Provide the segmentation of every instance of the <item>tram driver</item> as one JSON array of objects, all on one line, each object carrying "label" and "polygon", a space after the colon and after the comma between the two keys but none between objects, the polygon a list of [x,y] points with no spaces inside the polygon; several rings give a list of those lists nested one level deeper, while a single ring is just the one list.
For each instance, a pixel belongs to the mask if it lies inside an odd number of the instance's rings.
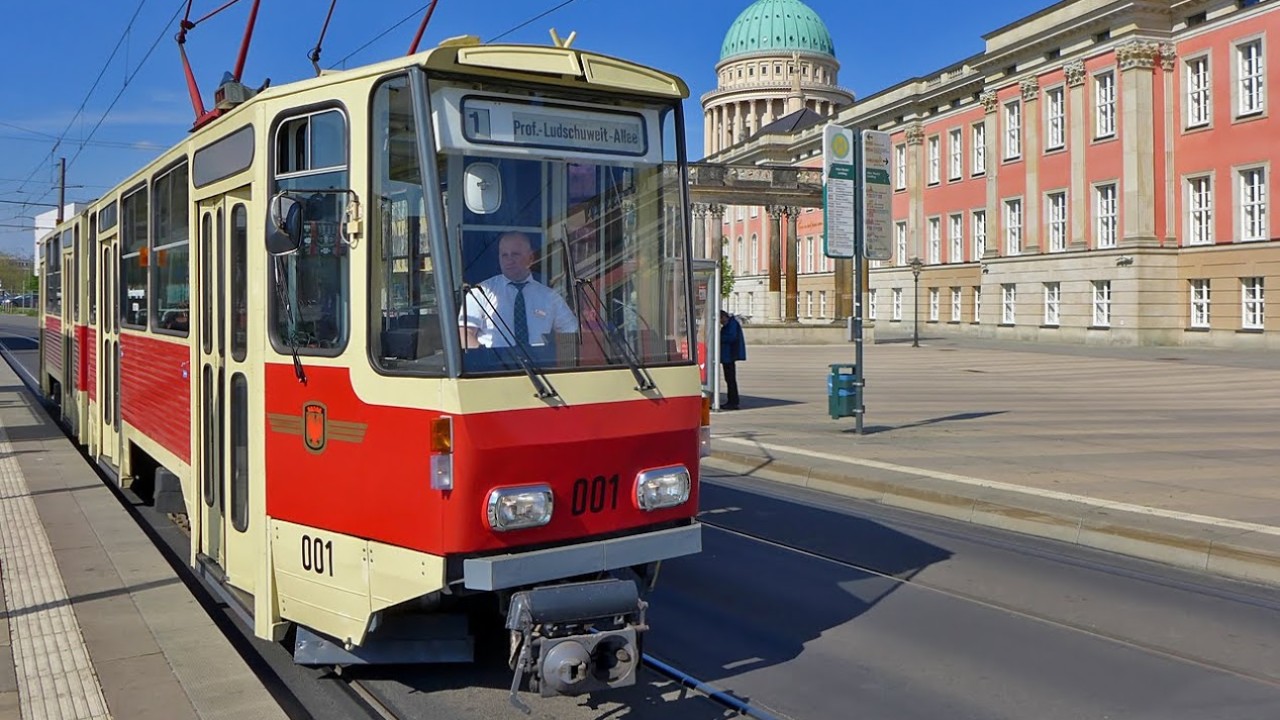
[{"label": "tram driver", "polygon": [[528,347],[545,345],[551,333],[576,333],[578,326],[576,317],[561,295],[532,276],[532,267],[536,259],[532,239],[524,232],[512,231],[499,234],[498,248],[500,273],[469,289],[458,321],[463,348],[502,348],[519,344]]}]

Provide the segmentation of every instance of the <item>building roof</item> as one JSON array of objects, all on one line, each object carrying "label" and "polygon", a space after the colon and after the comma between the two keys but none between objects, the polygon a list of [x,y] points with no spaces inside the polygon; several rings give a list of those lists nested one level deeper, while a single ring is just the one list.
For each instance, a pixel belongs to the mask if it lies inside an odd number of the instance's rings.
[{"label": "building roof", "polygon": [[782,117],[764,126],[751,137],[767,134],[792,134],[827,121],[827,118],[806,107]]},{"label": "building roof", "polygon": [[834,57],[834,45],[827,27],[814,11],[799,0],[756,0],[741,13],[731,26],[724,39],[720,58],[721,62],[735,56],[766,51],[777,51],[781,53],[800,51],[825,54]]}]

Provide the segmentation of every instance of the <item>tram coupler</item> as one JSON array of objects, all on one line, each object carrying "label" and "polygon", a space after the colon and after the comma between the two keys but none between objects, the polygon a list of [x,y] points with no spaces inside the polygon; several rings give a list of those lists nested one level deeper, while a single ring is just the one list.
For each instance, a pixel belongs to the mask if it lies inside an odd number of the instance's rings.
[{"label": "tram coupler", "polygon": [[511,693],[511,704],[527,713],[531,710],[517,697],[522,680],[528,674],[530,689],[545,697],[576,694],[635,685],[637,668],[641,659],[637,636],[646,630],[645,613],[647,606],[632,580],[605,580],[541,587],[516,593],[511,598],[505,626],[511,633],[512,650],[510,664],[514,672]]}]

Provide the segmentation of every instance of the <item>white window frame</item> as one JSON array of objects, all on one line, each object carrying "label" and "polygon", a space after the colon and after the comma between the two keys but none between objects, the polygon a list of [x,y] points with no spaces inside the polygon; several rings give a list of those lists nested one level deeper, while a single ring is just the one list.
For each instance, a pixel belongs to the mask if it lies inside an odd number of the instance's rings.
[{"label": "white window frame", "polygon": [[949,169],[948,179],[952,181],[959,180],[963,177],[963,133],[961,128],[953,128],[948,133]]},{"label": "white window frame", "polygon": [[1001,287],[1002,296],[1001,321],[1003,325],[1016,325],[1016,320],[1017,284],[1002,284]]},{"label": "white window frame", "polygon": [[901,321],[903,316],[903,292],[901,288],[892,288],[892,300],[891,319],[894,321]]},{"label": "white window frame", "polygon": [[806,310],[805,317],[809,318],[813,318],[813,310],[814,304],[813,291],[811,290],[806,291]]},{"label": "white window frame", "polygon": [[987,228],[986,212],[984,208],[983,210],[975,210],[971,212],[972,243],[973,245],[973,262],[980,262],[984,256],[986,248]]},{"label": "white window frame", "polygon": [[986,123],[985,121],[976,123],[972,126],[972,161],[971,174],[974,176],[983,175],[986,171]]},{"label": "white window frame", "polygon": [[1213,177],[1212,173],[1187,177],[1184,182],[1187,212],[1186,221],[1186,244],[1191,246],[1200,245],[1211,245],[1215,242],[1214,237],[1213,202],[1214,198]]},{"label": "white window frame", "polygon": [[1095,124],[1095,139],[1101,139],[1114,137],[1116,133],[1116,76],[1114,71],[1110,70],[1094,74]]},{"label": "white window frame", "polygon": [[816,238],[810,235],[807,239],[806,272],[811,273],[816,272]]},{"label": "white window frame", "polygon": [[1015,160],[1020,158],[1022,154],[1021,117],[1021,103],[1018,99],[1005,103],[1003,111],[1005,127],[1004,140],[1004,160]]},{"label": "white window frame", "polygon": [[927,162],[928,169],[927,182],[931,185],[940,183],[941,179],[940,174],[940,136],[935,135],[928,138],[927,143]]},{"label": "white window frame", "polygon": [[940,229],[940,217],[935,216],[927,220],[927,226],[928,230],[927,239],[928,244],[927,251],[927,264],[934,265],[940,264],[940,248],[941,244]]},{"label": "white window frame", "polygon": [[1263,329],[1265,325],[1265,291],[1264,278],[1259,276],[1241,278],[1241,328],[1246,329]]},{"label": "white window frame", "polygon": [[896,261],[898,266],[906,266],[908,263],[907,250],[907,221],[900,221],[895,224]]},{"label": "white window frame", "polygon": [[1189,280],[1190,300],[1190,328],[1211,328],[1211,279],[1204,278]]},{"label": "white window frame", "polygon": [[1046,193],[1046,218],[1048,243],[1050,252],[1065,252],[1067,241],[1067,195],[1066,190]]},{"label": "white window frame", "polygon": [[1241,242],[1266,241],[1269,237],[1268,189],[1269,168],[1268,163],[1234,168],[1236,204],[1236,235]]},{"label": "white window frame", "polygon": [[963,251],[964,247],[963,236],[963,228],[964,224],[963,213],[954,213],[949,216],[949,248],[948,263],[964,263],[964,258]]},{"label": "white window frame", "polygon": [[1060,326],[1061,286],[1059,282],[1047,282],[1043,284],[1044,302],[1044,313],[1043,324],[1047,326]]},{"label": "white window frame", "polygon": [[929,288],[929,322],[938,322],[940,314],[940,289],[936,287]]},{"label": "white window frame", "polygon": [[1003,201],[1005,240],[1005,256],[1017,256],[1021,254],[1023,230],[1023,206],[1021,198],[1010,198]]},{"label": "white window frame", "polygon": [[874,321],[877,319],[878,311],[878,298],[879,288],[868,291],[868,319]]},{"label": "white window frame", "polygon": [[1107,280],[1091,282],[1093,299],[1092,306],[1093,310],[1092,319],[1092,327],[1099,328],[1107,328],[1111,327],[1112,293],[1111,281]]},{"label": "white window frame", "polygon": [[1065,128],[1065,88],[1061,85],[1045,90],[1046,122],[1046,136],[1045,151],[1049,152],[1065,148],[1066,141]]},{"label": "white window frame", "polygon": [[1097,183],[1093,188],[1094,224],[1094,232],[1095,248],[1100,249],[1116,248],[1118,241],[1118,183],[1114,182]]},{"label": "white window frame", "polygon": [[1233,85],[1233,105],[1236,118],[1251,117],[1263,114],[1266,106],[1265,45],[1263,37],[1253,37],[1233,43],[1234,58],[1233,71],[1235,78]]},{"label": "white window frame", "polygon": [[980,286],[975,286],[972,288],[973,302],[973,318],[972,322],[979,325],[981,321],[981,313],[982,291]]},{"label": "white window frame", "polygon": [[827,292],[824,290],[819,290],[819,318],[827,318]]},{"label": "white window frame", "polygon": [[960,287],[951,287],[951,321],[957,323],[962,320],[962,291]]},{"label": "white window frame", "polygon": [[895,189],[900,190],[905,189],[907,185],[907,146],[904,144],[899,144],[895,146]]},{"label": "white window frame", "polygon": [[1186,115],[1184,124],[1187,129],[1206,127],[1212,124],[1212,79],[1210,54],[1204,53],[1196,56],[1187,58],[1184,62],[1184,83]]},{"label": "white window frame", "polygon": [[760,251],[759,235],[756,233],[752,233],[750,247],[750,257],[751,275],[760,275]]}]

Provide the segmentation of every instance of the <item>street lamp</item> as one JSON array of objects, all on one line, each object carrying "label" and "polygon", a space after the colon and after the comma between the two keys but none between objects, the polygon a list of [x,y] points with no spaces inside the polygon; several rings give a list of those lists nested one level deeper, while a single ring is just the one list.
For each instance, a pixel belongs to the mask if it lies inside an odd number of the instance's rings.
[{"label": "street lamp", "polygon": [[919,295],[918,291],[919,283],[919,277],[924,264],[919,257],[912,257],[909,262],[909,266],[911,270],[914,280],[914,287],[913,310],[914,319],[913,326],[913,342],[912,347],[919,347],[918,317],[919,315]]}]

